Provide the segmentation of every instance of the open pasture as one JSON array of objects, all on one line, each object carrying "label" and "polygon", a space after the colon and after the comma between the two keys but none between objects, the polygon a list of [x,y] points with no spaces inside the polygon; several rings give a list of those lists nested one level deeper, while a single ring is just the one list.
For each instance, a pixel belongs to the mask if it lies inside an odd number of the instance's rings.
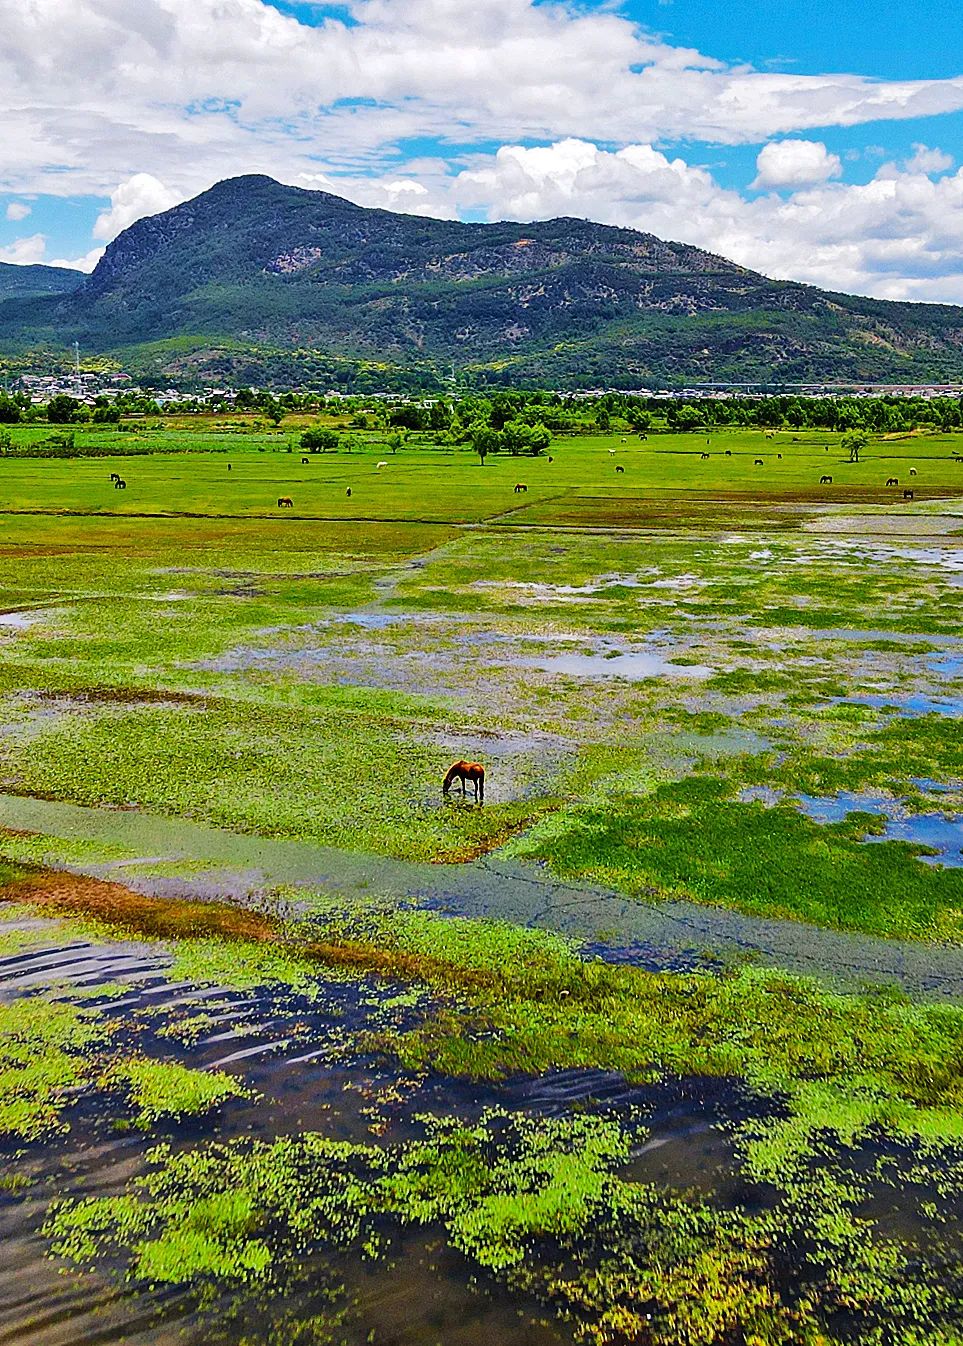
[{"label": "open pasture", "polygon": [[[797,510],[833,504],[902,506],[904,489],[920,500],[944,498],[963,490],[963,435],[906,436],[872,441],[859,463],[850,463],[837,435],[742,432],[709,435],[589,436],[559,440],[540,458],[491,455],[484,464],[467,448],[417,446],[392,454],[382,442],[364,443],[356,451],[305,455],[274,435],[235,436],[229,449],[76,459],[11,458],[0,463],[1,502],[6,510],[144,515],[183,514],[217,517],[291,515],[304,518],[414,520],[460,523],[503,517],[508,523],[671,526],[675,511],[719,518],[725,510],[750,514],[756,501],[781,502]],[[166,438],[160,431],[151,442],[160,451]],[[115,489],[112,472],[127,482],[124,490]],[[290,498],[292,507],[278,507],[280,498]]]},{"label": "open pasture", "polygon": [[[963,533],[963,439],[934,435],[872,442],[858,465],[844,461],[838,438],[785,433],[561,439],[546,461],[422,447],[299,457],[255,440],[222,451],[78,460],[0,459],[0,1140],[4,1155],[0,1315],[38,1346],[101,1342],[379,1346],[484,1340],[500,1346],[923,1346],[956,1346],[963,1325]],[[444,769],[459,757],[486,764],[485,805],[440,793]]]}]

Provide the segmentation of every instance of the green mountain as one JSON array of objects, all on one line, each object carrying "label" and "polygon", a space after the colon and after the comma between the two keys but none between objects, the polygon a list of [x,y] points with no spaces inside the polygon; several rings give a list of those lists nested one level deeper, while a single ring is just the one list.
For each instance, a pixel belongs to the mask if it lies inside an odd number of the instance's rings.
[{"label": "green mountain", "polygon": [[567,217],[533,224],[451,222],[366,209],[329,194],[284,186],[267,177],[249,176],[223,181],[191,201],[132,225],[111,244],[93,274],[73,293],[0,303],[0,353],[13,354],[77,340],[87,352],[113,356],[144,375],[186,383],[221,379],[377,386],[431,384],[456,369],[475,383],[515,382],[565,387],[752,380],[940,381],[963,378],[963,308],[861,299],[767,278],[697,248],[634,231]]},{"label": "green mountain", "polygon": [[73,269],[41,265],[19,265],[0,262],[0,300],[51,295],[61,295],[77,289],[86,279],[83,273]]}]

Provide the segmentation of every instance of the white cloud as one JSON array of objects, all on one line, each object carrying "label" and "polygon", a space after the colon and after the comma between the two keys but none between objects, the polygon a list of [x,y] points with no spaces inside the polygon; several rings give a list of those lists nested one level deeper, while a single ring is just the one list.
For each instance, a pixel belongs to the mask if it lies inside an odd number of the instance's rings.
[{"label": "white cloud", "polygon": [[905,168],[908,172],[916,172],[928,175],[940,174],[949,170],[954,166],[954,157],[938,148],[931,148],[918,143],[913,146],[914,154],[912,158],[906,161]]},{"label": "white cloud", "polygon": [[110,194],[110,209],[101,213],[96,220],[93,230],[93,237],[108,242],[137,220],[147,215],[159,213],[178,203],[182,198],[150,174],[139,172],[117,186]]},{"label": "white cloud", "polygon": [[6,208],[5,217],[8,221],[17,222],[21,222],[31,214],[31,206],[23,202],[19,202],[15,201],[8,204]]},{"label": "white cloud", "polygon": [[397,142],[410,136],[439,137],[461,144],[581,138],[608,143],[702,140],[725,144],[752,143],[822,127],[928,116],[963,108],[963,79],[882,81],[851,74],[786,74],[735,66],[653,36],[609,6],[588,10],[549,0],[348,0],[353,26],[330,18],[313,28],[259,0],[91,0],[69,7],[60,0],[7,6],[0,42],[0,78],[4,90],[2,187],[11,192],[106,193],[135,175],[148,171],[182,199],[213,180],[240,171],[267,171],[291,181],[302,173],[398,168]]},{"label": "white cloud", "polygon": [[824,143],[799,139],[771,142],[762,148],[757,158],[757,177],[752,186],[759,188],[777,188],[796,187],[824,182],[842,175],[842,164],[838,155],[829,152]]},{"label": "white cloud", "polygon": [[[569,214],[650,232],[664,238],[692,243],[771,276],[886,298],[913,298],[963,303],[963,170],[935,180],[908,167],[893,177],[882,171],[867,184],[849,185],[832,180],[803,187],[784,196],[771,194],[751,200],[720,185],[708,171],[646,145],[631,145],[612,152],[585,141],[566,140],[542,147],[503,146],[493,155],[479,156],[470,167],[452,178],[436,177],[426,205],[436,215],[481,211],[488,219],[535,219]],[[358,199],[351,183],[344,193]]]},{"label": "white cloud", "polygon": [[59,258],[51,259],[48,264],[52,266],[76,270],[88,273],[92,271],[106,250],[102,247],[96,247],[80,257],[67,259]]},{"label": "white cloud", "polygon": [[10,245],[0,248],[0,262],[22,265],[36,264],[43,261],[46,248],[46,237],[42,234],[38,233],[31,236],[23,237],[16,240]]}]

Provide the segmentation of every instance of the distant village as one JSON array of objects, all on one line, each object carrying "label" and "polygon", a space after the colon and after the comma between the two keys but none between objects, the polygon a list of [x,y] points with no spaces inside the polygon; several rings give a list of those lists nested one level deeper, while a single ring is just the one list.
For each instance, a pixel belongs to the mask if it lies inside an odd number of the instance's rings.
[{"label": "distant village", "polygon": [[[571,401],[589,401],[613,394],[664,402],[761,399],[786,395],[804,398],[852,398],[903,397],[916,399],[963,398],[963,383],[930,384],[774,383],[721,383],[699,384],[674,389],[640,388],[632,390],[605,388],[578,390],[557,390],[557,395]],[[128,373],[117,371],[106,372],[63,371],[47,374],[24,373],[6,379],[4,392],[23,394],[32,405],[46,405],[53,397],[66,395],[90,407],[121,397],[149,397],[158,407],[187,401],[220,409],[232,407],[242,392],[239,388],[209,386],[192,391],[170,387],[161,390],[142,386]],[[366,392],[363,400],[394,404],[430,405],[437,399],[417,393]],[[334,389],[317,391],[317,395],[328,401],[355,401],[359,394]],[[244,388],[244,394],[270,392],[276,395],[284,389]],[[467,390],[450,389],[448,397]],[[304,392],[293,387],[290,392]]]}]

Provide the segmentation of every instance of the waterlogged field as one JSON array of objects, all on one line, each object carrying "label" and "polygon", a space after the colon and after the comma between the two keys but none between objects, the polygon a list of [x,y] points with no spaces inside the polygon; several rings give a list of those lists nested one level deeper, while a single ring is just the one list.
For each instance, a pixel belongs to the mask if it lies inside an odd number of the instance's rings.
[{"label": "waterlogged field", "polygon": [[[643,1343],[659,1346],[957,1346],[963,1336],[963,493],[962,441],[937,435],[873,442],[859,465],[844,462],[837,437],[746,434],[564,440],[544,459],[478,459],[460,450],[288,455],[282,436],[133,459],[0,461],[0,1320],[6,1341],[228,1344]],[[440,793],[445,767],[461,756],[486,764],[485,805]]]}]

